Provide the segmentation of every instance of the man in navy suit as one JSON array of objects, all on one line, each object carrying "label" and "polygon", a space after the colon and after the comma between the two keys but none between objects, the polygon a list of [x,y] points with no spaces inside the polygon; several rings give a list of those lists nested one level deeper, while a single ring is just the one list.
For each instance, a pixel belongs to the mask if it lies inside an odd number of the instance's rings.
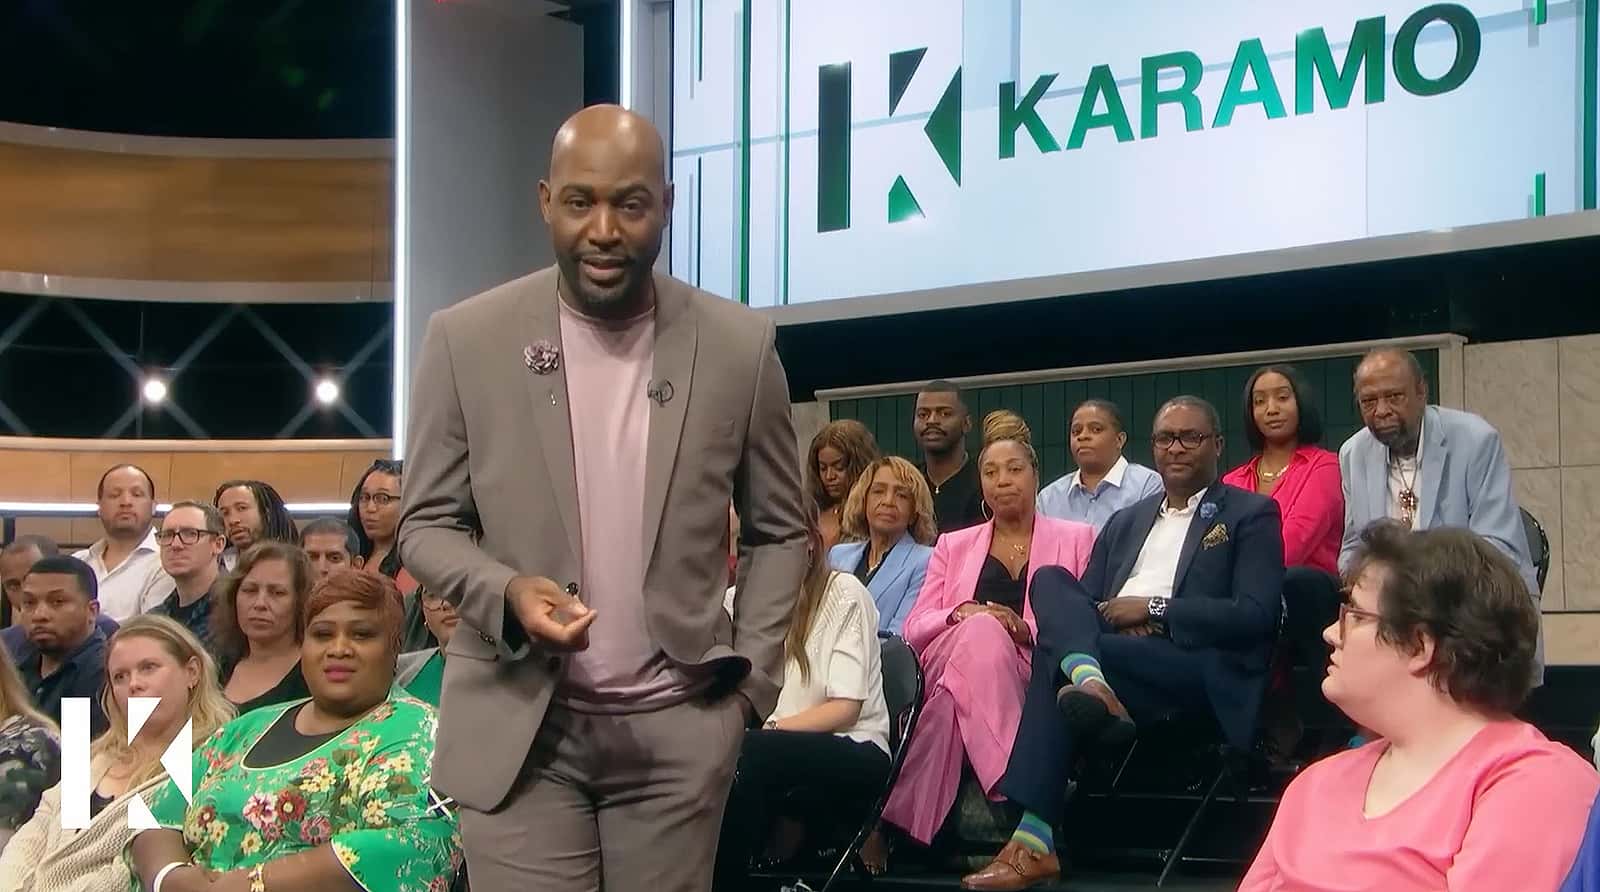
[{"label": "man in navy suit", "polygon": [[1060,876],[1052,831],[1062,818],[1068,775],[1077,749],[1094,744],[1126,745],[1136,730],[1135,722],[1207,704],[1229,742],[1243,748],[1251,743],[1280,617],[1283,573],[1280,515],[1274,500],[1217,482],[1222,443],[1216,408],[1196,396],[1177,396],[1157,412],[1151,441],[1165,490],[1114,514],[1099,536],[1081,582],[1061,567],[1041,568],[1032,583],[1032,602],[1039,628],[1024,711],[1001,792],[1027,809],[1012,839],[988,867],[963,879],[963,889],[1022,890]]}]

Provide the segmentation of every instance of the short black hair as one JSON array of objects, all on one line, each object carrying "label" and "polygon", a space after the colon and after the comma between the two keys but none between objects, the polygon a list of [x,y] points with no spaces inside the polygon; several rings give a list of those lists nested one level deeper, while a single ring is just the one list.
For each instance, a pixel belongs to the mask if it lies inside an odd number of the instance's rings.
[{"label": "short black hair", "polygon": [[957,402],[963,409],[967,408],[962,390],[955,384],[946,380],[938,379],[929,382],[920,389],[919,393],[953,394]]},{"label": "short black hair", "polygon": [[1420,361],[1414,353],[1410,351],[1384,347],[1371,350],[1364,354],[1353,372],[1353,378],[1359,377],[1360,370],[1371,361],[1385,357],[1401,360],[1407,365],[1416,383],[1423,387],[1427,387],[1427,379],[1424,370]]},{"label": "short black hair", "polygon": [[1071,417],[1076,415],[1078,411],[1087,408],[1098,410],[1106,414],[1110,417],[1117,433],[1126,432],[1126,423],[1120,407],[1114,402],[1106,399],[1098,398],[1091,398],[1083,401],[1074,408],[1069,418],[1069,428]]},{"label": "short black hair", "polygon": [[48,536],[34,534],[18,535],[0,551],[4,554],[15,554],[30,550],[36,550],[41,558],[53,557],[60,553],[56,542]]},{"label": "short black hair", "polygon": [[1205,414],[1211,427],[1211,433],[1215,435],[1221,435],[1221,426],[1219,413],[1212,403],[1198,396],[1185,394],[1173,397],[1161,405],[1153,418],[1157,419],[1169,409],[1180,406],[1196,409]]},{"label": "short black hair", "polygon": [[220,513],[216,506],[193,500],[181,500],[172,504],[166,512],[166,516],[180,509],[192,509],[200,511],[205,517],[205,530],[219,535],[225,533],[225,526]]},{"label": "short black hair", "polygon": [[1264,366],[1252,373],[1245,385],[1243,397],[1243,414],[1246,438],[1254,452],[1259,452],[1264,448],[1265,440],[1254,419],[1253,406],[1253,389],[1259,378],[1268,373],[1275,373],[1285,377],[1295,398],[1299,418],[1296,439],[1300,445],[1313,445],[1322,443],[1324,432],[1319,410],[1316,405],[1316,396],[1310,385],[1296,367],[1285,364]]},{"label": "short black hair", "polygon": [[351,558],[362,557],[360,542],[354,529],[344,520],[330,516],[322,516],[306,524],[300,531],[300,545],[304,549],[307,537],[314,535],[337,535],[343,539],[345,549]]},{"label": "short black hair", "polygon": [[1508,714],[1521,707],[1534,685],[1540,614],[1514,560],[1484,538],[1464,528],[1441,527],[1417,532],[1393,520],[1382,520],[1365,529],[1346,578],[1352,584],[1371,565],[1388,571],[1379,597],[1379,639],[1409,654],[1417,653],[1424,633],[1435,642],[1428,673],[1434,685],[1455,701],[1491,713]]},{"label": "short black hair", "polygon": [[34,563],[30,568],[27,575],[44,574],[74,576],[79,588],[89,601],[98,601],[98,584],[94,570],[85,561],[69,555],[57,554],[52,556],[44,557]]},{"label": "short black hair", "polygon": [[146,480],[152,500],[156,499],[156,490],[151,475],[144,469],[136,464],[124,463],[109,467],[102,475],[97,484],[97,500],[103,497],[104,483],[111,473],[124,468],[132,469],[140,473]]}]

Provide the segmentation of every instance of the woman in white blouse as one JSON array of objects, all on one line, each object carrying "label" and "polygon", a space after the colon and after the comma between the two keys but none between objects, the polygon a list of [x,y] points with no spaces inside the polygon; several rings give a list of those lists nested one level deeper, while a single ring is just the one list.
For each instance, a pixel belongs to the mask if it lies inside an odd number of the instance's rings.
[{"label": "woman in white blouse", "polygon": [[781,864],[799,852],[808,832],[838,821],[853,825],[882,788],[889,769],[889,719],[883,695],[877,610],[870,591],[852,575],[831,570],[818,527],[816,506],[808,505],[810,563],[795,606],[786,642],[784,680],[775,710],[763,727],[746,733],[719,844],[717,889],[738,889],[752,855],[765,839],[764,861]]}]

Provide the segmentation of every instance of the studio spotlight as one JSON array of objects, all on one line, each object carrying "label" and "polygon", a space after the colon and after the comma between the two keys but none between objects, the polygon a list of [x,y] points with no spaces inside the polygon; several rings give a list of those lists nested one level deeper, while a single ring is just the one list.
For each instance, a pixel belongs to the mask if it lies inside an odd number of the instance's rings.
[{"label": "studio spotlight", "polygon": [[143,399],[150,404],[158,404],[164,401],[168,393],[168,388],[165,382],[157,377],[152,376],[145,379],[142,388]]},{"label": "studio spotlight", "polygon": [[322,378],[315,386],[314,395],[317,402],[325,406],[331,405],[338,400],[340,393],[340,386],[330,378]]}]

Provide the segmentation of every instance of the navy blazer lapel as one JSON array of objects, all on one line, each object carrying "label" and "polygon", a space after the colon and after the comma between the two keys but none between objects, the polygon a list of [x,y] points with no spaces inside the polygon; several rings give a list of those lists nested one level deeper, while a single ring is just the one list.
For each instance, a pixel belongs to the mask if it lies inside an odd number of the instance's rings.
[{"label": "navy blazer lapel", "polygon": [[1447,456],[1447,447],[1444,428],[1438,412],[1432,406],[1425,408],[1423,428],[1423,442],[1420,449],[1420,466],[1418,470],[1418,516],[1421,520],[1420,526],[1425,529],[1433,525]]},{"label": "navy blazer lapel", "polygon": [[[538,277],[525,296],[527,308],[523,316],[523,332],[529,353],[521,359],[527,367],[523,369],[535,427],[553,490],[552,499],[566,529],[574,558],[582,562],[581,531],[571,420],[569,413],[565,363],[561,361],[561,336],[559,318],[557,276]],[[534,371],[529,360],[541,349],[554,350],[553,369],[544,374]]]},{"label": "navy blazer lapel", "polygon": [[[1198,505],[1187,532],[1181,552],[1173,584],[1174,597],[1181,591],[1182,583],[1198,552],[1203,539],[1215,521],[1221,516],[1224,494],[1224,485],[1219,481],[1212,484]],[[1215,511],[1209,512],[1205,509],[1207,505],[1215,505]]]},{"label": "navy blazer lapel", "polygon": [[1106,600],[1115,597],[1126,583],[1141,551],[1152,530],[1166,497],[1165,490],[1125,510],[1134,512],[1128,540],[1114,555],[1107,555],[1115,561],[1111,583],[1105,593],[1095,593]]}]

